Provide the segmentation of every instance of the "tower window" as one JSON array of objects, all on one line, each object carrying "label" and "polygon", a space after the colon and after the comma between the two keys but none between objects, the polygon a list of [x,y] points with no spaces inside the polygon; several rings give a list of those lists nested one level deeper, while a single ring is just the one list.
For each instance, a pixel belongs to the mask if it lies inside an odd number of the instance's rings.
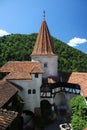
[{"label": "tower window", "polygon": [[28,92],[28,94],[31,94],[31,89],[29,89]]},{"label": "tower window", "polygon": [[35,77],[36,78],[38,78],[38,74],[36,72]]},{"label": "tower window", "polygon": [[44,68],[47,68],[48,66],[48,64],[46,63],[44,63]]},{"label": "tower window", "polygon": [[33,94],[36,94],[36,91],[37,90],[33,89]]}]

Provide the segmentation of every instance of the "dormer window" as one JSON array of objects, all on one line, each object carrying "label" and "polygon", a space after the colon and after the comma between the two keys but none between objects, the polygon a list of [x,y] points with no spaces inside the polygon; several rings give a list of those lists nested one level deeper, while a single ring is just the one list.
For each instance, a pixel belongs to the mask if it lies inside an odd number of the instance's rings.
[{"label": "dormer window", "polygon": [[38,75],[39,74],[35,73],[35,78],[38,78]]},{"label": "dormer window", "polygon": [[46,63],[44,63],[44,68],[47,68],[48,66],[48,64]]}]

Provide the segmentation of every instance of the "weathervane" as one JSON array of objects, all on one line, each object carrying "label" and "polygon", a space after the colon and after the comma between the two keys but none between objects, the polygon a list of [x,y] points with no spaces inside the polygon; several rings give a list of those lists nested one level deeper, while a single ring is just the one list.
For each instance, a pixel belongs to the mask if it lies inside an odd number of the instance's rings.
[{"label": "weathervane", "polygon": [[45,9],[43,12],[43,17],[45,20]]}]

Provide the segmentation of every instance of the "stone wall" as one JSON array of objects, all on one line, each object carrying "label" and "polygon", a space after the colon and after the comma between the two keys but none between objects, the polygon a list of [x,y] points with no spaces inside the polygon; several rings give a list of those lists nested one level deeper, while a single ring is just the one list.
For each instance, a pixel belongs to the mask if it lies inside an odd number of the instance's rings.
[{"label": "stone wall", "polygon": [[[50,76],[57,76],[58,75],[57,71],[58,73],[58,60],[57,62],[58,56],[32,56],[32,61],[40,61],[42,64],[42,68],[44,72],[43,77],[44,78],[46,78]],[[47,66],[43,66],[46,64],[47,64]]]}]

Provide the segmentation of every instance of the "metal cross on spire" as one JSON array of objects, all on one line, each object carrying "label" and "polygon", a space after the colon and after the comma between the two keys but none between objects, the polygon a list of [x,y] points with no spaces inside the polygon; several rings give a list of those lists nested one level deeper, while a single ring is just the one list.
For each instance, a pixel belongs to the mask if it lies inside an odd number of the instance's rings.
[{"label": "metal cross on spire", "polygon": [[43,17],[45,20],[45,9],[43,12]]}]

